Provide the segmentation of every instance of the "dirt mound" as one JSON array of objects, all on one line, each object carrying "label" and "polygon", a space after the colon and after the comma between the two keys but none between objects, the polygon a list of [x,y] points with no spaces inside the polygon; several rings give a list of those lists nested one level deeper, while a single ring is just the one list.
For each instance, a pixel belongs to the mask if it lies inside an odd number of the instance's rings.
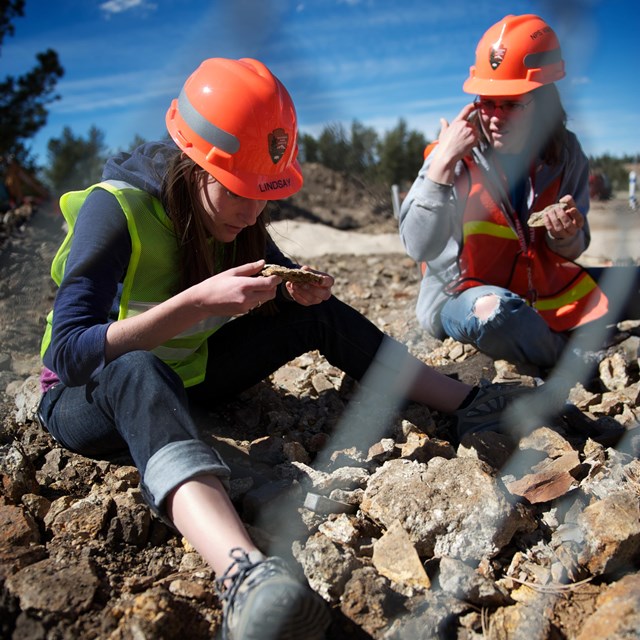
[{"label": "dirt mound", "polygon": [[272,215],[273,220],[296,219],[329,225],[337,229],[366,231],[370,233],[397,230],[391,206],[390,196],[386,189],[379,185],[370,185],[349,174],[335,171],[317,163],[307,163],[302,165],[304,185],[300,192],[279,203],[279,210]]}]

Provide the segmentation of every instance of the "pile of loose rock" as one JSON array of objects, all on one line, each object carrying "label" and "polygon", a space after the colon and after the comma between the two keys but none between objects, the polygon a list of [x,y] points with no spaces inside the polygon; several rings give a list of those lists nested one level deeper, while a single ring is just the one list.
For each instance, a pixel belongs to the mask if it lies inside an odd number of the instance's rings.
[{"label": "pile of loose rock", "polygon": [[[640,391],[638,326],[622,324],[617,343],[602,353],[598,371],[588,383],[574,386],[570,399],[581,412],[552,420],[518,439],[491,431],[454,441],[449,418],[413,404],[392,413],[377,410],[374,399],[315,352],[303,355],[225,406],[200,412],[197,419],[232,467],[231,496],[260,546],[287,558],[332,607],[333,621],[328,637],[394,638],[629,638],[640,626],[640,463],[634,453]],[[0,544],[0,636],[18,638],[210,638],[220,623],[220,605],[213,592],[213,574],[189,545],[150,512],[141,498],[136,470],[129,463],[93,462],[62,449],[33,422],[38,395],[37,375],[10,383],[0,453],[2,540]],[[322,266],[336,275],[336,292],[436,367],[470,381],[485,379],[535,386],[537,381],[503,362],[493,362],[457,342],[425,340],[411,317],[417,273],[401,256],[330,256]],[[615,424],[616,443],[605,441]]]}]

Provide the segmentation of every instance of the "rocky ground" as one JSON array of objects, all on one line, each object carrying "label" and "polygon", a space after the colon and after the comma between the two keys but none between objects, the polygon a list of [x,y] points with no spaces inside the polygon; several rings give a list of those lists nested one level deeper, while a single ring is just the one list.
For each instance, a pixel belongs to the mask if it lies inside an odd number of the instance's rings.
[{"label": "rocky ground", "polygon": [[[197,415],[200,422],[232,467],[231,495],[255,539],[264,549],[284,555],[331,606],[333,621],[327,638],[424,639],[623,639],[638,637],[640,626],[640,464],[637,458],[640,333],[636,322],[622,323],[611,347],[600,352],[593,376],[571,389],[571,408],[518,438],[490,433],[455,442],[447,417],[412,404],[389,416],[357,385],[315,353],[305,354],[223,407]],[[62,449],[34,423],[40,334],[54,293],[47,269],[62,235],[61,219],[50,206],[5,217],[0,235],[0,388],[2,395],[0,434],[0,638],[201,639],[214,637],[220,622],[220,605],[214,594],[212,574],[186,542],[151,514],[139,496],[137,471],[129,465],[87,460]],[[314,258],[314,265],[336,276],[335,292],[433,366],[466,381],[516,381],[532,388],[541,381],[532,374],[487,358],[455,342],[430,340],[418,329],[413,313],[418,277],[416,266],[402,254],[357,256],[341,252]],[[315,169],[312,191],[285,207],[283,214],[362,231],[396,229],[389,209],[355,182]],[[623,200],[609,205],[623,211]],[[529,413],[518,424],[531,423]]]}]

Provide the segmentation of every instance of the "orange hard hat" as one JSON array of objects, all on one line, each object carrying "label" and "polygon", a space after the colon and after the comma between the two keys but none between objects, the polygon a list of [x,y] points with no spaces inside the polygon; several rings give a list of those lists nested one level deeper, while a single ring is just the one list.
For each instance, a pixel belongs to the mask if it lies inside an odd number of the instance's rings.
[{"label": "orange hard hat", "polygon": [[521,95],[542,86],[559,80],[565,76],[564,63],[558,38],[552,28],[540,17],[530,14],[523,15],[508,15],[488,29],[477,45],[475,65],[470,67],[470,74],[463,86],[463,90],[468,93],[486,96],[504,96]]},{"label": "orange hard hat", "polygon": [[178,98],[173,100],[166,116],[166,125],[171,136],[180,149],[233,193],[250,199],[273,200],[289,197],[302,187],[303,179],[297,156],[297,118],[292,99],[284,86],[262,62],[247,58],[238,60],[211,58],[202,62],[186,81]]}]

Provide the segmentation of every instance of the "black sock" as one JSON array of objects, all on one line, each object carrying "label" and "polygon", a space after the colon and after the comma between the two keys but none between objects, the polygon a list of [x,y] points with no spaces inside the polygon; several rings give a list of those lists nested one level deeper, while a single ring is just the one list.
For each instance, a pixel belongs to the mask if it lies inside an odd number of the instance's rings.
[{"label": "black sock", "polygon": [[464,399],[458,408],[460,410],[466,408],[474,400],[478,393],[480,387],[474,386]]}]

